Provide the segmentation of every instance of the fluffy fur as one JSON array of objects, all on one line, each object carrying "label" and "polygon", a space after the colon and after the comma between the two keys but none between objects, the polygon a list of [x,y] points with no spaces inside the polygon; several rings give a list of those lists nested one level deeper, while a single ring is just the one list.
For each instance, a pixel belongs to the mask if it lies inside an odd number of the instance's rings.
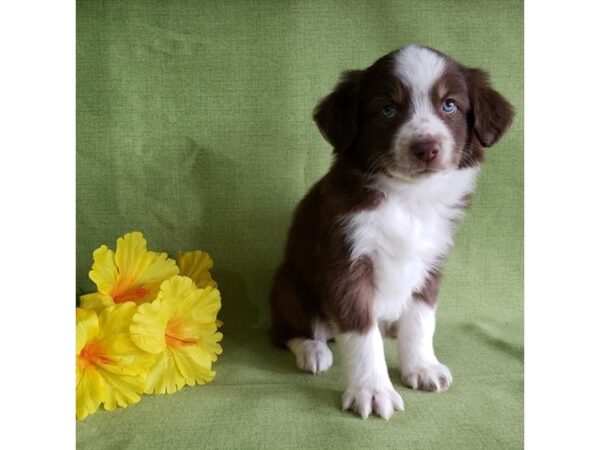
[{"label": "fluffy fur", "polygon": [[276,274],[271,295],[271,334],[274,341],[292,351],[301,370],[317,373],[327,370],[332,364],[332,355],[327,343],[333,337],[338,342],[346,376],[346,389],[342,397],[342,408],[353,410],[364,418],[375,413],[387,419],[404,405],[389,379],[383,349],[382,334],[397,338],[397,356],[403,382],[414,389],[437,391],[448,389],[453,379],[448,368],[437,360],[433,347],[436,301],[444,259],[451,247],[455,225],[475,187],[484,148],[493,145],[509,126],[513,115],[511,105],[490,86],[486,74],[478,69],[469,69],[437,51],[419,46],[409,46],[384,56],[367,69],[346,72],[332,93],[323,99],[316,108],[314,118],[325,139],[333,145],[335,158],[331,169],[310,191],[297,207],[289,236],[284,259]]}]

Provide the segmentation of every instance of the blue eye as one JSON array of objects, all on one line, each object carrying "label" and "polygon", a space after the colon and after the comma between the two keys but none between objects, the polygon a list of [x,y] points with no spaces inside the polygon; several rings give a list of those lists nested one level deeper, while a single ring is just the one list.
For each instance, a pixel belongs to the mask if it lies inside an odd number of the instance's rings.
[{"label": "blue eye", "polygon": [[396,109],[393,105],[389,104],[382,109],[381,114],[382,114],[384,118],[388,119],[394,117],[396,113]]},{"label": "blue eye", "polygon": [[456,109],[457,108],[456,101],[450,98],[449,98],[445,100],[444,101],[442,105],[442,109],[444,113],[449,114],[453,113]]}]

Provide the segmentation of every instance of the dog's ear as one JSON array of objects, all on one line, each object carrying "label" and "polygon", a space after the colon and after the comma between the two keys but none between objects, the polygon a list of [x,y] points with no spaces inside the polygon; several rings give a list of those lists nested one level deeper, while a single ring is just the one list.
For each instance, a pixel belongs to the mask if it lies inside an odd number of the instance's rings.
[{"label": "dog's ear", "polygon": [[334,152],[342,152],[348,148],[353,143],[357,133],[357,124],[359,88],[362,75],[362,71],[358,70],[348,71],[343,73],[340,81],[335,88],[333,92],[321,100],[314,110],[313,117],[322,135],[334,148]]},{"label": "dog's ear", "polygon": [[467,69],[467,75],[469,94],[471,102],[472,125],[477,138],[483,147],[490,147],[496,143],[511,124],[514,115],[512,107],[505,98],[496,91],[490,87],[488,74],[478,69]]}]

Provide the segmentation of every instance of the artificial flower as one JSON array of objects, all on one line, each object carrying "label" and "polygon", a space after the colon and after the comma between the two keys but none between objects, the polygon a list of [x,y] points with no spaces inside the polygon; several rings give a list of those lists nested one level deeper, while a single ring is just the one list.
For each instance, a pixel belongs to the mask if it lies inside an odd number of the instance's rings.
[{"label": "artificial flower", "polygon": [[76,313],[76,417],[82,419],[95,412],[102,402],[106,410],[112,410],[119,406],[124,407],[139,401],[145,385],[145,375],[154,361],[154,356],[143,351],[135,345],[129,334],[129,326],[137,308],[133,302],[109,307],[98,314],[94,311],[77,308]]},{"label": "artificial flower", "polygon": [[180,271],[180,275],[188,277],[192,279],[198,288],[212,287],[216,289],[217,283],[213,280],[209,271],[213,266],[213,262],[211,258],[207,253],[197,250],[195,251],[187,252],[179,255],[177,262]]},{"label": "artificial flower", "polygon": [[211,370],[212,363],[223,350],[218,342],[222,339],[222,334],[217,331],[216,317],[221,305],[219,290],[210,287],[198,289],[190,277],[174,276],[162,284],[157,298],[154,302],[140,305],[130,327],[132,340],[142,349],[156,355],[156,361],[147,374],[145,393],[173,393],[185,385],[205,384],[214,378],[215,372]]},{"label": "artificial flower", "polygon": [[117,240],[116,253],[104,245],[94,251],[93,255],[94,263],[88,277],[96,284],[98,292],[81,296],[81,308],[92,309],[98,312],[109,305],[131,302],[138,304],[153,301],[157,296],[161,283],[171,277],[178,274],[179,270],[174,260],[169,258],[166,253],[159,253],[148,251],[146,241],[139,231],[126,234]]},{"label": "artificial flower", "polygon": [[[208,287],[217,288],[217,283],[212,278],[210,271],[213,266],[213,260],[207,253],[199,250],[179,254],[177,262],[180,271],[180,275],[188,277],[192,279],[197,287],[202,289]],[[217,327],[221,327],[224,323],[218,319],[216,321]]]}]

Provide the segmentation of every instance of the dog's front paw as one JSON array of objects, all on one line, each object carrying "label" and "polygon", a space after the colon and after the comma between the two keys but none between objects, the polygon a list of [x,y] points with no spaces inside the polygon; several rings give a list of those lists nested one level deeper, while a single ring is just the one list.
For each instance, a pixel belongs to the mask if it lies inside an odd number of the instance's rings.
[{"label": "dog's front paw", "polygon": [[404,371],[402,371],[402,380],[405,385],[412,388],[427,391],[443,391],[448,389],[452,382],[452,376],[449,370],[445,365],[438,363],[420,365]]},{"label": "dog's front paw", "polygon": [[349,389],[342,395],[342,406],[343,410],[349,410],[351,409],[365,419],[373,412],[378,415],[387,420],[391,417],[395,410],[404,410],[404,404],[400,395],[396,392],[392,385],[386,387],[368,388],[366,387],[353,389]]}]

